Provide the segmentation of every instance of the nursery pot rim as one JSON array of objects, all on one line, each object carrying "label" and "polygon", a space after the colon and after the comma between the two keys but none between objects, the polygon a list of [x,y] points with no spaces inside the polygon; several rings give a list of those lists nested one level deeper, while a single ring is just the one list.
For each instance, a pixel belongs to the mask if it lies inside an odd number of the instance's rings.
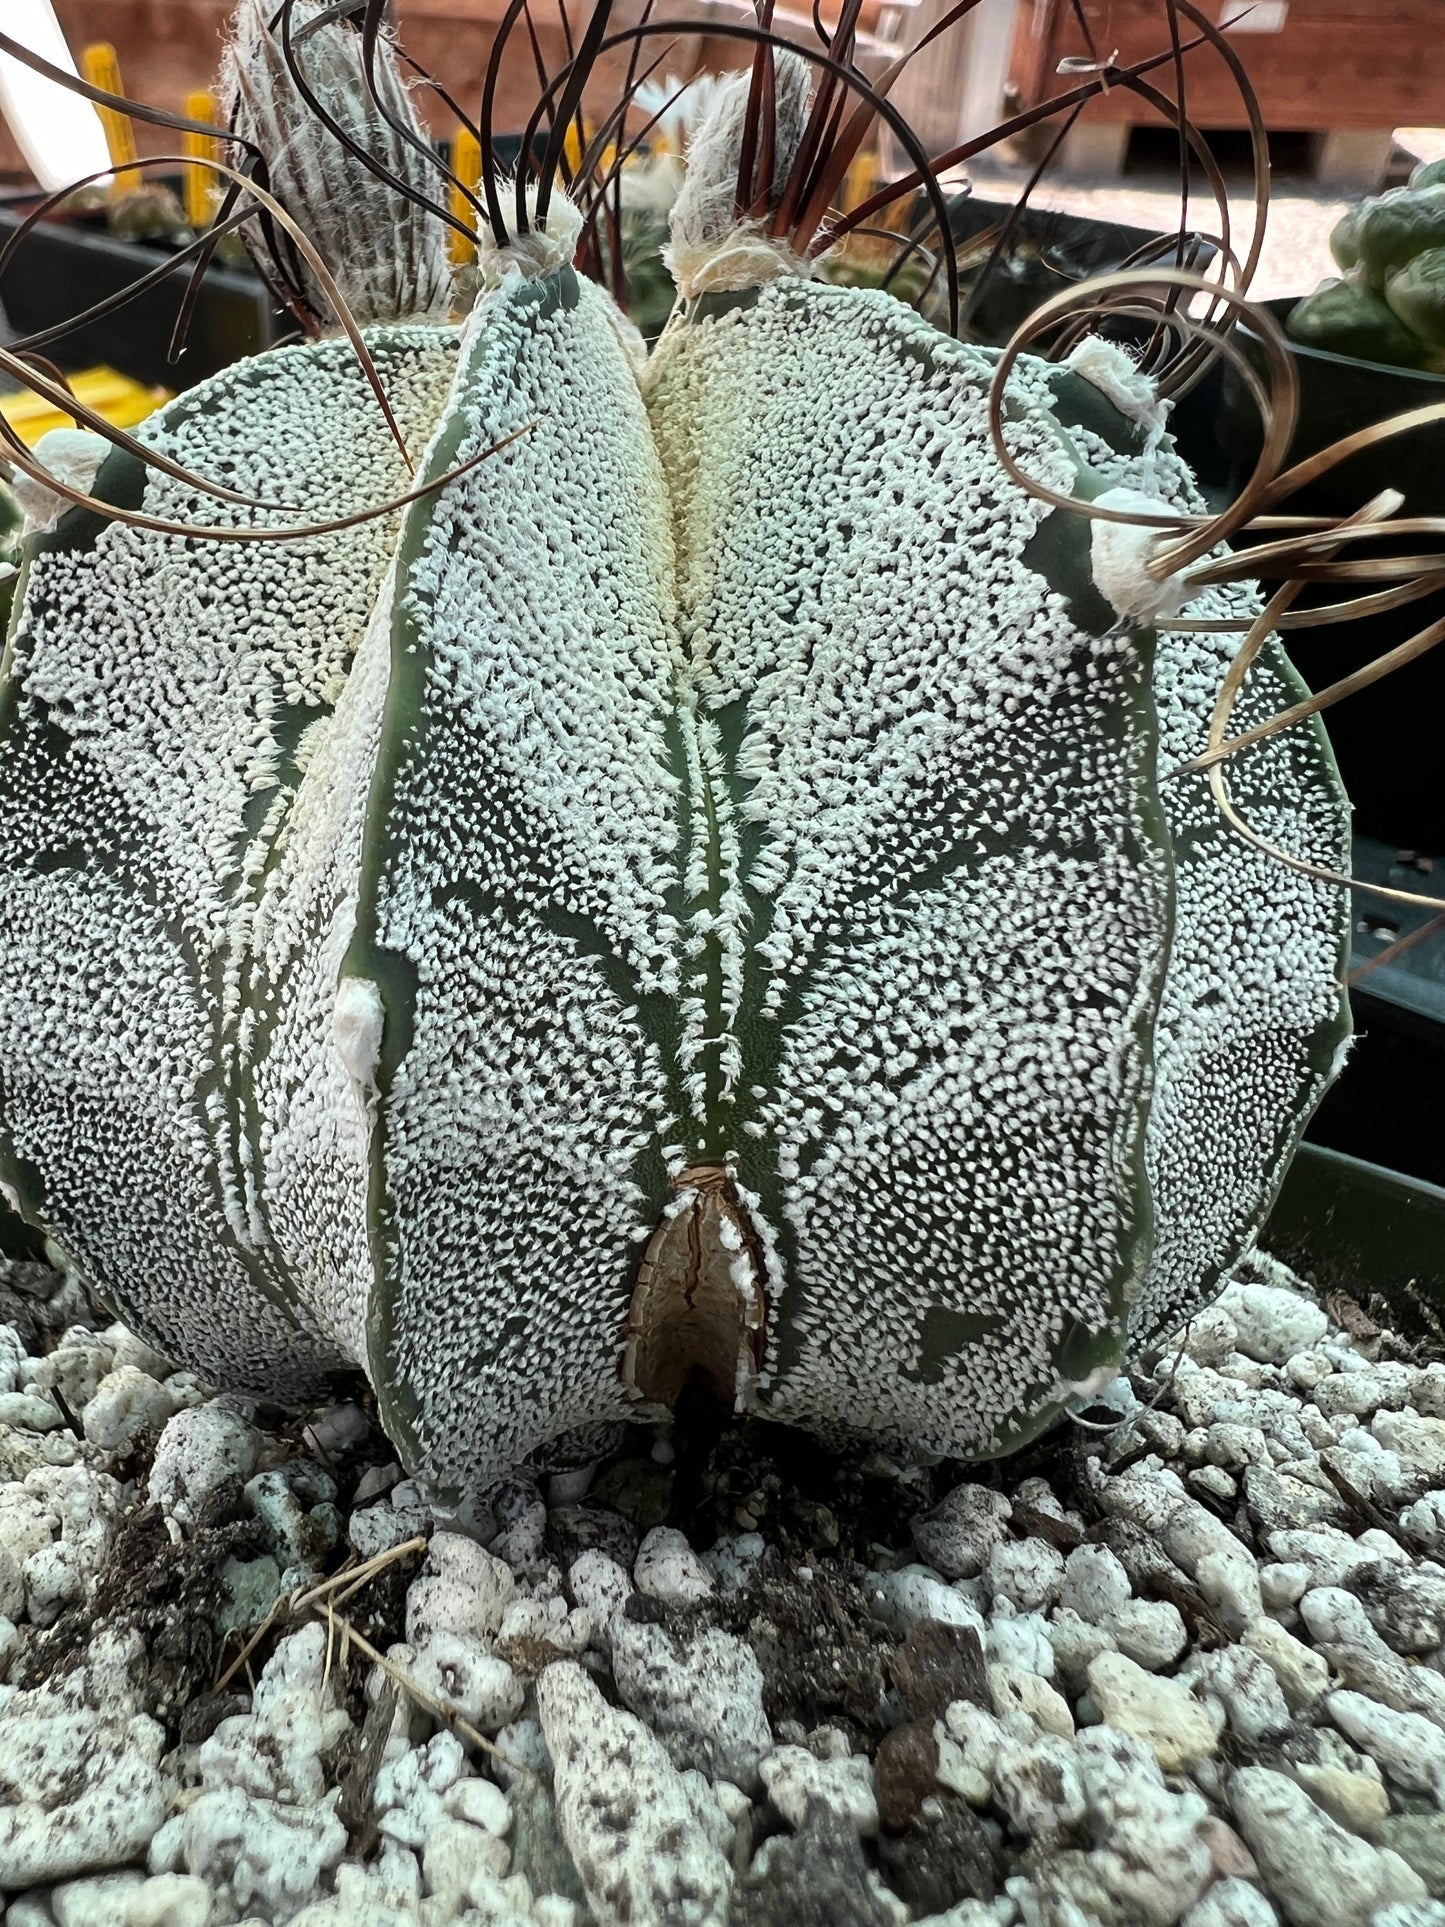
[{"label": "nursery pot rim", "polygon": [[[1445,371],[1417,368],[1339,353],[1298,342],[1284,332],[1284,345],[1293,356],[1339,367],[1433,383],[1445,387]],[[1285,314],[1305,298],[1302,294],[1271,298],[1254,304],[1274,314],[1281,324],[1282,333]],[[1246,312],[1237,323],[1240,332],[1262,345],[1262,337],[1250,324]]]}]

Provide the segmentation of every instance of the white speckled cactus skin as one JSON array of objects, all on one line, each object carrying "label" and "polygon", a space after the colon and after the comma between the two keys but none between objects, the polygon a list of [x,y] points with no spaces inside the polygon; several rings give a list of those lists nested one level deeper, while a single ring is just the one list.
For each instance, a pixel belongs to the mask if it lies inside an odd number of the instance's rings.
[{"label": "white speckled cactus skin", "polygon": [[[442,475],[519,428],[530,432],[427,498],[342,534],[262,547],[177,540],[72,510],[30,544],[0,692],[0,1166],[20,1204],[157,1343],[220,1382],[289,1396],[347,1360],[367,1369],[406,1462],[452,1494],[478,1487],[565,1431],[656,1409],[665,1353],[697,1357],[740,1406],[820,1431],[950,1455],[995,1455],[1035,1434],[1077,1390],[1206,1301],[1255,1233],[1344,1040],[1344,898],[1231,840],[1200,781],[1167,778],[1201,744],[1227,645],[1123,623],[1092,586],[1087,524],[1041,508],[1001,475],[986,434],[989,363],[884,296],[784,277],[696,302],[639,369],[607,295],[534,247],[526,269],[506,261],[462,330],[405,323],[372,331],[372,354],[426,476]],[[244,363],[167,407],[144,435],[206,474],[322,516],[401,492],[405,471],[344,343],[324,342]],[[1009,404],[1010,445],[1034,472],[1084,494],[1122,483],[1185,500],[1185,471],[1078,374],[1025,362]],[[1322,733],[1307,726],[1241,759],[1235,790],[1267,835],[1327,865],[1341,862],[1348,816]],[[95,486],[111,502],[202,516],[181,485],[112,455]],[[1249,698],[1262,715],[1297,686],[1275,651]]]}]

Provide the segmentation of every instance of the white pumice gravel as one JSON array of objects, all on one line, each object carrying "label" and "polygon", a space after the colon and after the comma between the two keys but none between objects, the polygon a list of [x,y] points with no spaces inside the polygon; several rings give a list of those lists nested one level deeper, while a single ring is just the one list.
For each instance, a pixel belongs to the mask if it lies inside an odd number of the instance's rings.
[{"label": "white pumice gravel", "polygon": [[662,1453],[641,1427],[597,1460],[521,1469],[463,1514],[438,1518],[357,1399],[269,1430],[247,1400],[214,1396],[120,1326],[87,1318],[73,1281],[54,1279],[55,1315],[33,1335],[0,1325],[0,1891],[8,1927],[781,1927],[812,1918],[855,1927],[1445,1927],[1445,1367],[1387,1333],[1357,1339],[1275,1265],[1255,1262],[1173,1349],[1150,1358],[1103,1401],[1126,1418],[1111,1432],[1069,1427],[998,1467],[916,1469],[875,1454],[832,1461],[794,1434],[726,1427],[701,1464],[679,1430]]}]

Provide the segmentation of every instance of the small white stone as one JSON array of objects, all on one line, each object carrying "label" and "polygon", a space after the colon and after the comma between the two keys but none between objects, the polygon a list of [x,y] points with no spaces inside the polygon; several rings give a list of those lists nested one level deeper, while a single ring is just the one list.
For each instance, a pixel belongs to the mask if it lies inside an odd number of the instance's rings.
[{"label": "small white stone", "polygon": [[1273,1671],[1288,1705],[1297,1712],[1309,1711],[1329,1685],[1329,1667],[1325,1659],[1271,1619],[1265,1618],[1254,1623],[1244,1635],[1244,1645],[1258,1654]]},{"label": "small white stone", "polygon": [[249,1479],[256,1468],[261,1438],[254,1427],[225,1401],[220,1400],[178,1413],[166,1423],[156,1448],[148,1483],[148,1499],[184,1526],[194,1525],[203,1501],[228,1478]]},{"label": "small white stone", "polygon": [[146,1882],[143,1874],[127,1871],[64,1882],[53,1889],[49,1897],[51,1910],[57,1927],[112,1927],[116,1921],[126,1919],[129,1899]]},{"label": "small white stone", "polygon": [[1337,1825],[1289,1777],[1265,1768],[1249,1767],[1234,1774],[1228,1790],[1241,1831],[1259,1863],[1267,1887],[1277,1897],[1292,1927],[1371,1927],[1378,1910],[1396,1900],[1417,1901],[1426,1898],[1425,1882],[1395,1853],[1377,1849]]},{"label": "small white stone", "polygon": [[804,1747],[782,1745],[761,1763],[761,1779],[773,1804],[793,1828],[803,1826],[810,1803],[817,1801],[863,1837],[872,1837],[878,1833],[879,1820],[871,1765],[865,1756],[851,1755],[835,1760],[819,1760]]},{"label": "small white stone", "polygon": [[1010,1714],[1022,1714],[1041,1731],[1065,1738],[1072,1738],[1076,1726],[1067,1702],[1048,1682],[1036,1673],[992,1665],[987,1668],[987,1680],[991,1704],[1001,1720]]},{"label": "small white stone", "polygon": [[510,1851],[505,1841],[492,1833],[458,1819],[442,1817],[428,1829],[422,1848],[422,1864],[425,1889],[445,1906],[459,1911],[479,1874],[501,1879],[510,1868]]},{"label": "small white stone", "polygon": [[659,1626],[618,1618],[612,1628],[613,1673],[621,1700],[648,1723],[679,1768],[697,1768],[750,1790],[757,1785],[758,1765],[774,1741],[763,1706],[764,1676],[750,1644],[738,1636],[714,1627],[675,1637]]},{"label": "small white stone", "polygon": [[1273,1669],[1260,1654],[1242,1645],[1192,1656],[1180,1677],[1213,1695],[1222,1704],[1231,1730],[1249,1747],[1282,1737],[1290,1726],[1290,1711]]},{"label": "small white stone", "polygon": [[448,1815],[484,1829],[500,1838],[509,1832],[512,1820],[511,1809],[503,1790],[492,1781],[478,1777],[466,1777],[456,1781],[443,1795],[443,1804]]},{"label": "small white stone", "polygon": [[1085,1799],[1072,1742],[1047,1733],[1027,1745],[1007,1739],[1000,1748],[994,1767],[994,1800],[1019,1832],[1044,1842],[1079,1825],[1085,1814]]},{"label": "small white stone", "polygon": [[14,1430],[43,1432],[52,1430],[64,1424],[63,1416],[53,1400],[19,1391],[0,1395],[0,1427]]},{"label": "small white stone", "polygon": [[23,1382],[21,1366],[27,1355],[19,1335],[12,1326],[0,1322],[0,1396],[19,1390]]},{"label": "small white stone", "polygon": [[[1192,1491],[1203,1493],[1216,1500],[1228,1504],[1237,1497],[1238,1487],[1236,1479],[1218,1464],[1208,1463],[1196,1466],[1188,1475],[1188,1483]],[[1203,1449],[1207,1454],[1211,1449],[1211,1432],[1221,1428],[1213,1428],[1203,1434]],[[1258,1435],[1262,1449],[1265,1444],[1262,1435]]]},{"label": "small white stone", "polygon": [[128,1896],[124,1917],[125,1927],[206,1927],[211,1917],[213,1896],[209,1885],[198,1876],[173,1873],[147,1879]]},{"label": "small white stone", "polygon": [[1280,1364],[1324,1339],[1329,1329],[1328,1315],[1316,1302],[1299,1292],[1267,1283],[1252,1281],[1227,1285],[1218,1302],[1236,1322],[1238,1349],[1255,1360]]},{"label": "small white stone", "polygon": [[87,1441],[106,1451],[115,1451],[130,1443],[144,1432],[160,1433],[177,1408],[169,1389],[132,1364],[123,1364],[112,1369],[101,1381],[93,1398],[85,1408],[81,1421]]},{"label": "small white stone", "polygon": [[1148,1673],[1120,1653],[1105,1653],[1088,1667],[1088,1687],[1105,1723],[1139,1739],[1151,1748],[1165,1772],[1185,1772],[1214,1753],[1225,1718],[1219,1706],[1198,1700],[1180,1683]]},{"label": "small white stone", "polygon": [[484,1642],[495,1638],[516,1588],[515,1575],[502,1560],[462,1534],[434,1532],[429,1548],[427,1568],[408,1588],[406,1627],[407,1642],[419,1648],[439,1634],[459,1634]]},{"label": "small white stone", "polygon": [[1371,1424],[1371,1430],[1376,1439],[1388,1449],[1397,1453],[1402,1463],[1433,1479],[1445,1478],[1445,1419],[1422,1416],[1410,1409],[1400,1412],[1378,1411]]},{"label": "small white stone", "polygon": [[1047,1623],[1039,1613],[1025,1613],[1007,1616],[997,1609],[986,1630],[984,1641],[986,1656],[989,1662],[1015,1672],[1032,1672],[1047,1680],[1053,1678],[1055,1659]]},{"label": "small white stone", "polygon": [[1073,1696],[1082,1688],[1089,1663],[1102,1652],[1116,1650],[1116,1644],[1111,1634],[1065,1607],[1055,1611],[1046,1629],[1055,1657],[1055,1672]]},{"label": "small white stone", "polygon": [[1220,1422],[1206,1428],[1205,1453],[1213,1468],[1240,1468],[1251,1465],[1269,1465],[1271,1461],[1267,1441],[1261,1432],[1238,1423]]},{"label": "small white stone", "polygon": [[1402,1531],[1427,1552],[1436,1553],[1445,1548],[1445,1491],[1430,1491],[1400,1512],[1398,1522]]},{"label": "small white stone", "polygon": [[1271,1531],[1266,1534],[1266,1544],[1276,1560],[1292,1565],[1303,1565],[1309,1573],[1311,1588],[1339,1586],[1357,1567],[1370,1561],[1372,1554],[1344,1532],[1329,1526],[1317,1526],[1312,1528]]},{"label": "small white stone", "polygon": [[152,1875],[172,1874],[181,1871],[184,1839],[184,1813],[175,1813],[165,1820],[152,1836],[147,1852],[146,1865]]},{"label": "small white stone", "polygon": [[1276,1562],[1265,1563],[1260,1568],[1261,1595],[1267,1611],[1272,1614],[1286,1612],[1295,1606],[1312,1583],[1310,1566],[1300,1562]]},{"label": "small white stone", "polygon": [[648,1532],[641,1544],[634,1567],[633,1582],[638,1592],[675,1604],[695,1603],[712,1593],[714,1582],[712,1576],[683,1533],[673,1528],[659,1526]]},{"label": "small white stone", "polygon": [[1300,1601],[1301,1618],[1315,1643],[1325,1648],[1352,1647],[1367,1652],[1375,1652],[1387,1660],[1392,1656],[1373,1626],[1358,1596],[1339,1587],[1313,1587]]},{"label": "small white stone", "polygon": [[491,1733],[521,1712],[525,1697],[525,1687],[505,1660],[492,1653],[481,1640],[463,1634],[438,1631],[424,1644],[418,1647],[411,1671],[416,1685],[485,1733]]},{"label": "small white stone", "polygon": [[632,1591],[632,1583],[626,1571],[612,1558],[597,1548],[582,1551],[569,1569],[568,1588],[577,1605],[590,1619],[597,1644],[605,1652],[611,1652],[611,1624],[621,1614]]},{"label": "small white stone", "polygon": [[346,1848],[346,1831],[332,1810],[332,1803],[299,1807],[249,1797],[237,1787],[202,1790],[184,1814],[184,1856],[187,1867],[216,1886],[228,1885],[238,1908],[263,1914],[263,1918],[291,1920],[302,1907],[319,1896],[322,1882],[340,1860]]},{"label": "small white stone", "polygon": [[85,1595],[85,1573],[74,1546],[62,1541],[43,1548],[28,1559],[22,1569],[28,1618],[35,1626],[43,1628],[53,1625],[65,1608],[80,1601]]},{"label": "small white stone", "polygon": [[720,1537],[702,1556],[703,1563],[724,1593],[735,1593],[744,1589],[751,1583],[766,1546],[760,1534],[749,1532]]},{"label": "small white stone", "polygon": [[578,1927],[578,1916],[576,1904],[571,1900],[559,1895],[546,1895],[533,1900],[532,1919],[535,1927]]},{"label": "small white stone", "polygon": [[115,1718],[70,1708],[46,1695],[35,1710],[19,1714],[0,1709],[0,1785],[11,1803],[0,1807],[0,1889],[15,1890],[66,1880],[81,1874],[123,1866],[140,1857],[165,1816],[165,1791],[158,1768],[164,1741],[163,1729],[147,1718]]},{"label": "small white stone", "polygon": [[941,1784],[960,1795],[968,1804],[982,1808],[992,1800],[995,1763],[1009,1733],[997,1717],[971,1701],[957,1701],[949,1705],[944,1720],[935,1724],[935,1734],[940,1748],[937,1776]]},{"label": "small white stone", "polygon": [[914,1541],[927,1564],[949,1579],[972,1579],[981,1576],[995,1547],[1006,1539],[1012,1504],[1005,1495],[985,1485],[965,1483],[955,1487],[930,1511],[915,1517],[912,1523]]},{"label": "small white stone", "polygon": [[1035,1539],[999,1542],[991,1552],[985,1574],[987,1585],[993,1596],[1007,1598],[1021,1613],[1045,1610],[1058,1599],[1065,1572],[1065,1561],[1060,1552],[1044,1541]]},{"label": "small white stone", "polygon": [[1358,1692],[1346,1690],[1329,1693],[1322,1702],[1331,1719],[1353,1741],[1375,1760],[1394,1783],[1408,1791],[1428,1793],[1438,1806],[1445,1805],[1445,1732],[1423,1716],[1386,1707]]},{"label": "small white stone", "polygon": [[1235,1349],[1238,1335],[1234,1320],[1222,1306],[1217,1303],[1194,1314],[1181,1340],[1185,1354],[1200,1365],[1216,1366]]},{"label": "small white stone", "polygon": [[405,1847],[420,1848],[431,1828],[447,1817],[443,1797],[466,1772],[465,1757],[460,1742],[448,1731],[437,1732],[424,1746],[409,1748],[380,1768],[372,1797],[383,1833]]},{"label": "small white stone", "polygon": [[6,1927],[56,1927],[55,1918],[48,1901],[46,1889],[37,1893],[29,1893],[21,1895],[12,1900],[4,1917]]},{"label": "small white stone", "polygon": [[361,1507],[350,1514],[347,1524],[347,1540],[360,1559],[367,1560],[388,1552],[414,1538],[425,1536],[431,1525],[431,1511],[420,1508],[401,1508],[382,1502]]},{"label": "small white stone", "polygon": [[1232,1877],[1216,1883],[1181,1919],[1180,1927],[1279,1927],[1279,1916],[1269,1901],[1254,1884],[1244,1879]]},{"label": "small white stone", "polygon": [[609,1706],[578,1664],[564,1660],[546,1668],[537,1682],[538,1706],[553,1766],[557,1812],[563,1836],[594,1913],[603,1921],[713,1921],[727,1918],[732,1869],[699,1821],[682,1779],[659,1742],[634,1716]]},{"label": "small white stone", "polygon": [[1345,1414],[1365,1419],[1372,1417],[1382,1403],[1381,1387],[1369,1371],[1354,1372],[1335,1372],[1320,1380],[1313,1389],[1311,1401],[1328,1420]]},{"label": "small white stone", "polygon": [[1314,1349],[1306,1348],[1292,1355],[1285,1363],[1285,1374],[1290,1383],[1302,1392],[1308,1393],[1335,1369],[1331,1360],[1323,1353]]},{"label": "small white stone", "polygon": [[1295,1777],[1320,1807],[1349,1831],[1371,1839],[1376,1839],[1390,1811],[1389,1798],[1381,1779],[1330,1764],[1301,1763],[1294,1768]]},{"label": "small white stone", "polygon": [[1114,1611],[1107,1621],[1107,1628],[1120,1652],[1148,1671],[1157,1671],[1172,1664],[1189,1644],[1187,1630],[1177,1608],[1168,1601],[1130,1600]]},{"label": "small white stone", "polygon": [[934,1619],[947,1624],[969,1626],[982,1633],[984,1629],[983,1616],[963,1592],[943,1581],[926,1567],[910,1565],[889,1573],[870,1573],[864,1580],[874,1613],[901,1637],[919,1620]]}]

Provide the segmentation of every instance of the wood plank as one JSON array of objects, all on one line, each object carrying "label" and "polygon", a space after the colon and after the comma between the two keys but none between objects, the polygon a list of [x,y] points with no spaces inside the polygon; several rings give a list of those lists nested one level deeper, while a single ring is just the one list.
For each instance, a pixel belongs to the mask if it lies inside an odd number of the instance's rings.
[{"label": "wood plank", "polygon": [[[1445,124],[1445,62],[1421,58],[1422,49],[1435,47],[1439,0],[1387,0],[1378,8],[1356,0],[1291,0],[1283,28],[1275,33],[1234,33],[1229,39],[1248,72],[1271,130],[1377,132],[1400,124]],[[1087,56],[1086,43],[1065,0],[1037,0],[1021,9],[1011,78],[1025,108],[1069,85],[1056,71],[1060,58]],[[1083,9],[1102,53],[1114,53],[1118,65],[1128,65],[1168,47],[1167,23],[1159,0],[1086,0]],[[1249,122],[1226,64],[1209,49],[1191,54],[1186,71],[1188,112],[1204,128],[1242,128]],[[1114,89],[1087,109],[1090,120],[1157,123],[1160,117],[1126,89]],[[1171,72],[1166,66],[1149,77],[1165,92],[1171,89]],[[1224,0],[1231,11],[1240,0]]]}]

